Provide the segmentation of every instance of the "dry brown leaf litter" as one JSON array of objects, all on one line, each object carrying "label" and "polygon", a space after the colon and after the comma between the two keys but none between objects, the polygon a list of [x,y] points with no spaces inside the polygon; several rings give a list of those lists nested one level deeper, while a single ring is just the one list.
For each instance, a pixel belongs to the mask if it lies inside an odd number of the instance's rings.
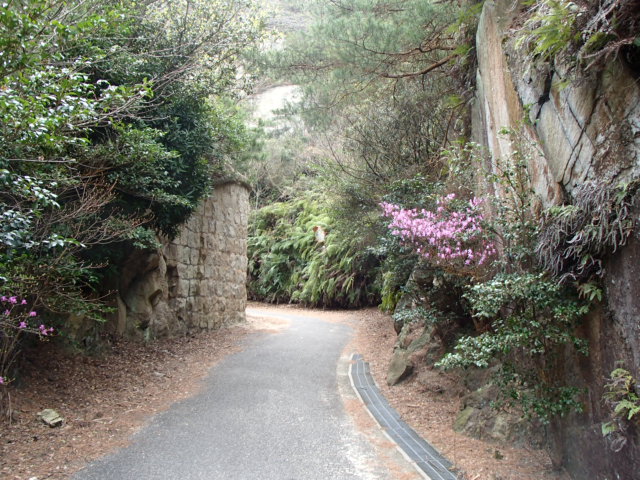
[{"label": "dry brown leaf litter", "polygon": [[301,309],[290,306],[269,306],[253,303],[254,307],[266,311],[281,311],[298,315],[306,313],[325,320],[346,323],[354,329],[354,336],[345,349],[345,353],[361,353],[370,365],[372,375],[385,396],[406,422],[456,465],[461,479],[470,480],[566,480],[570,478],[561,472],[554,471],[548,455],[544,451],[498,446],[490,442],[480,441],[454,432],[452,427],[454,419],[460,410],[460,400],[464,390],[455,376],[432,370],[420,371],[419,380],[415,376],[393,387],[386,385],[387,369],[397,337],[390,317],[375,308],[352,311],[334,311]]},{"label": "dry brown leaf litter", "polygon": [[[226,355],[238,350],[248,328],[237,327],[196,336],[168,339],[145,345],[121,340],[114,341],[102,355],[87,357],[65,353],[51,344],[42,345],[29,356],[23,367],[21,385],[11,388],[14,413],[12,423],[0,422],[0,477],[8,480],[47,479],[66,479],[90,461],[127,444],[132,434],[144,426],[152,415],[166,409],[174,402],[194,394],[210,367]],[[337,311],[304,310],[288,306],[269,306],[252,302],[250,307],[275,313],[310,314],[326,320],[349,324],[356,332],[345,351],[361,353],[370,364],[372,374],[390,402],[410,425],[457,465],[466,480],[556,480],[562,478],[552,471],[547,455],[542,452],[500,447],[457,434],[450,428],[459,409],[460,390],[454,377],[433,371],[423,372],[419,382],[414,378],[390,389],[384,381],[396,336],[389,317],[374,309],[347,312]],[[288,326],[288,322],[268,317],[251,316],[250,330],[277,333]],[[63,427],[51,429],[37,420],[37,413],[45,408],[55,408],[66,420]],[[496,449],[503,458],[496,459]]]},{"label": "dry brown leaf litter", "polygon": [[[90,357],[65,353],[53,344],[45,344],[30,352],[23,364],[20,384],[11,388],[13,415],[11,423],[0,421],[0,478],[9,480],[46,479],[65,479],[90,461],[127,444],[131,435],[141,428],[152,415],[168,408],[172,403],[194,394],[208,369],[225,355],[238,349],[239,340],[248,330],[241,328],[233,328],[196,336],[166,339],[146,345],[122,340],[113,341],[101,355]],[[37,413],[45,408],[54,408],[65,418],[64,426],[51,429],[38,420]]]}]

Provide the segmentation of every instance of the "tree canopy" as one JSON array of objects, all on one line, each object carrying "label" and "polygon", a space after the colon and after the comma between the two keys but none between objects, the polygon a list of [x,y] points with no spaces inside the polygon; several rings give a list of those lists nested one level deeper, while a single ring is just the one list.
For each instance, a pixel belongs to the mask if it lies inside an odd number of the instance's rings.
[{"label": "tree canopy", "polygon": [[124,245],[146,248],[154,246],[157,232],[172,237],[210,189],[214,176],[223,174],[247,141],[247,131],[229,99],[237,98],[248,86],[242,72],[242,55],[259,44],[263,29],[262,17],[250,0],[97,1],[17,0],[5,3],[0,10],[0,177],[3,187],[0,196],[0,275],[4,291],[17,294],[54,311],[95,311],[95,292],[102,274],[116,267]]}]

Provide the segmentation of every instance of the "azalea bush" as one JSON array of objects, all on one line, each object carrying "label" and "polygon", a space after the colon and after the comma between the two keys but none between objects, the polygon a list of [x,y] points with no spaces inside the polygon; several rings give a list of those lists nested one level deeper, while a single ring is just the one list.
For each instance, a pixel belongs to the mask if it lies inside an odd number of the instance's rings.
[{"label": "azalea bush", "polygon": [[482,200],[474,198],[461,208],[454,193],[437,199],[435,211],[423,209],[406,209],[394,204],[382,202],[383,215],[392,219],[389,228],[392,234],[398,237],[406,244],[412,246],[419,255],[446,270],[456,270],[465,269],[469,271],[485,264],[496,255],[496,248],[483,224],[484,218],[480,208]]},{"label": "azalea bush", "polygon": [[[497,367],[494,380],[501,393],[494,405],[502,407],[516,407],[525,414],[546,421],[552,416],[581,410],[580,390],[555,377],[553,370],[563,351],[570,349],[584,355],[588,354],[587,342],[575,335],[576,328],[589,309],[588,302],[581,300],[573,286],[563,285],[538,264],[535,250],[540,234],[540,222],[533,212],[534,196],[529,187],[526,153],[517,152],[510,159],[497,162],[495,172],[486,178],[499,188],[500,192],[483,211],[483,200],[475,198],[465,201],[453,194],[437,197],[435,202],[425,202],[425,208],[405,208],[393,203],[382,203],[383,215],[392,219],[388,226],[390,233],[415,252],[426,264],[456,276],[463,284],[460,304],[466,311],[466,324],[471,328],[454,341],[449,351],[436,365],[444,368],[484,368]],[[473,161],[481,151],[470,150],[469,159]],[[503,132],[516,141],[515,132]],[[492,213],[485,218],[484,211]]]},{"label": "azalea bush", "polygon": [[47,326],[39,320],[37,312],[31,309],[27,300],[13,295],[8,296],[2,295],[0,299],[0,385],[7,385],[11,380],[11,368],[19,349],[21,338],[26,335],[30,335],[37,336],[41,338],[48,337],[54,333],[54,329]]}]

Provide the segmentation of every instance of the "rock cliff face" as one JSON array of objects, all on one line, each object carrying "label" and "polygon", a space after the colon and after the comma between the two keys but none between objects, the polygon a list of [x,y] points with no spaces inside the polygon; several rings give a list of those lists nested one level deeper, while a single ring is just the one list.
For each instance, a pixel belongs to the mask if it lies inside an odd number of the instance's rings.
[{"label": "rock cliff face", "polygon": [[162,249],[144,254],[133,253],[126,264],[121,277],[117,299],[117,313],[114,319],[116,332],[127,336],[147,339],[160,336],[180,334],[197,329],[214,329],[243,321],[246,307],[247,231],[249,204],[249,192],[245,186],[235,183],[224,183],[216,186],[212,195],[204,202],[183,227],[179,235],[172,242],[165,242]]},{"label": "rock cliff face", "polygon": [[[514,45],[520,9],[516,2],[498,0],[485,2],[477,35],[478,68],[477,75],[477,94],[473,116],[474,140],[488,147],[490,154],[486,167],[494,170],[497,162],[511,157],[516,146],[498,132],[504,127],[521,129],[529,145],[529,170],[533,187],[543,206],[556,204],[571,196],[572,191],[585,182],[595,180],[614,185],[640,176],[640,88],[632,70],[616,60],[604,71],[589,78],[575,78],[561,67],[535,63]],[[577,479],[640,479],[640,442],[638,433],[633,426],[625,434],[623,446],[613,445],[601,434],[601,424],[610,414],[602,400],[606,378],[620,362],[637,380],[640,376],[640,274],[640,244],[636,225],[634,237],[605,262],[606,303],[600,310],[592,313],[582,327],[584,336],[590,340],[589,358],[576,358],[568,354],[558,366],[556,374],[585,389],[585,413],[558,420],[549,430],[549,440],[556,463],[565,468]]]}]

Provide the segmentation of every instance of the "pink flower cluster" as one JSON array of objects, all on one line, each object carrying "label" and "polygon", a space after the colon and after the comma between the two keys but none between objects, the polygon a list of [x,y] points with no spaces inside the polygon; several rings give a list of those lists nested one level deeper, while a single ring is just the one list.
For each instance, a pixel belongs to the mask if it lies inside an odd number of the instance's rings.
[{"label": "pink flower cluster", "polygon": [[[11,358],[11,354],[16,346],[16,342],[20,335],[27,334],[34,334],[40,337],[50,336],[55,330],[31,319],[37,316],[37,312],[29,309],[27,300],[12,296],[0,295],[0,303],[2,306],[0,309],[3,313],[0,317],[0,336],[3,340],[3,347],[9,354],[8,358]],[[7,356],[4,356],[4,360],[0,361],[0,373],[6,374],[9,365],[6,361]],[[10,384],[12,380],[4,375],[0,377],[0,386]],[[33,325],[28,324],[33,321]]]},{"label": "pink flower cluster", "polygon": [[38,328],[40,334],[46,336],[53,332],[55,330],[52,328],[47,328],[45,325],[41,324]]},{"label": "pink flower cluster", "polygon": [[417,253],[439,265],[454,263],[459,263],[469,267],[482,265],[497,252],[494,243],[488,240],[482,225],[483,217],[478,208],[482,200],[475,198],[469,201],[468,205],[461,211],[455,210],[451,204],[455,198],[455,194],[450,194],[437,200],[437,207],[435,212],[422,209],[404,209],[397,205],[384,202],[380,204],[383,210],[383,215],[392,219],[389,228],[392,234],[401,238],[403,242],[413,247]]},{"label": "pink flower cluster", "polygon": [[[3,316],[8,318],[5,320],[0,319],[0,328],[7,327],[11,327],[18,330],[32,333],[36,333],[43,336],[47,336],[54,332],[54,329],[41,324],[37,327],[30,327],[29,322],[29,318],[37,317],[37,312],[32,310],[26,311],[24,307],[28,304],[26,299],[19,299],[15,296],[7,296],[1,295],[0,301],[4,306]],[[16,307],[19,310],[15,311]]]},{"label": "pink flower cluster", "polygon": [[3,303],[8,303],[12,305],[15,305],[19,303],[26,306],[27,302],[24,298],[19,302],[16,296],[10,296],[8,297],[4,295],[0,297],[0,301]]}]

